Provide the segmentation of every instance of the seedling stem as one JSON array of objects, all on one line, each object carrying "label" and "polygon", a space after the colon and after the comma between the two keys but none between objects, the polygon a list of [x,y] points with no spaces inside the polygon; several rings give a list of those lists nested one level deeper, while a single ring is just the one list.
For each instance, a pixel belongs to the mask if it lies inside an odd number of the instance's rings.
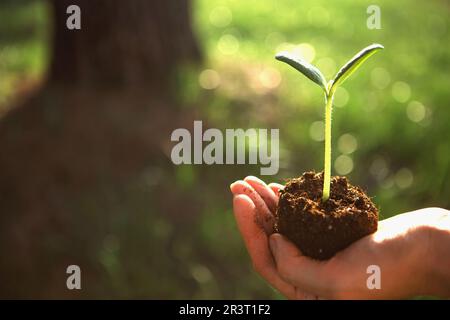
[{"label": "seedling stem", "polygon": [[288,64],[303,74],[322,88],[325,94],[325,100],[326,104],[325,109],[325,135],[324,170],[324,180],[322,198],[323,203],[328,200],[330,196],[331,170],[331,133],[332,111],[332,106],[334,94],[338,86],[342,84],[350,75],[360,67],[360,65],[372,55],[385,47],[379,44],[372,44],[359,52],[342,67],[331,81],[327,85],[325,78],[319,69],[308,62],[298,58],[287,52],[278,53],[276,56],[277,59]]}]

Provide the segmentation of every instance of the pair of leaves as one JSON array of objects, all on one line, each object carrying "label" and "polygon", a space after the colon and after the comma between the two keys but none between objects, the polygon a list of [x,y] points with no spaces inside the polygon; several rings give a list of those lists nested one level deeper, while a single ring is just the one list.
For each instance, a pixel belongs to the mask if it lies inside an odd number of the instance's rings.
[{"label": "pair of leaves", "polygon": [[325,78],[318,68],[304,60],[297,57],[287,52],[278,53],[275,57],[278,60],[288,64],[303,74],[321,87],[327,95],[332,95],[338,86],[342,84],[345,80],[359,68],[367,59],[378,51],[384,48],[381,44],[372,44],[359,52],[344,65],[337,73],[333,80],[327,85]]}]

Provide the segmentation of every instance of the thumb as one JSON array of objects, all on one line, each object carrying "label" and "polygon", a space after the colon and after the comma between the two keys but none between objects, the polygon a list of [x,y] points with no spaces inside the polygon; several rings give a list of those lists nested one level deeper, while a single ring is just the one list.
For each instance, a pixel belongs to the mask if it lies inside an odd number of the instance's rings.
[{"label": "thumb", "polygon": [[270,247],[275,260],[280,262],[285,259],[289,259],[296,258],[302,255],[299,249],[291,242],[286,238],[280,234],[273,234],[270,238]]},{"label": "thumb", "polygon": [[301,289],[307,292],[321,296],[326,296],[329,292],[330,275],[325,271],[326,263],[312,259],[303,255],[297,247],[290,241],[280,234],[272,234],[269,239],[270,246],[276,265],[278,273],[284,280]]}]

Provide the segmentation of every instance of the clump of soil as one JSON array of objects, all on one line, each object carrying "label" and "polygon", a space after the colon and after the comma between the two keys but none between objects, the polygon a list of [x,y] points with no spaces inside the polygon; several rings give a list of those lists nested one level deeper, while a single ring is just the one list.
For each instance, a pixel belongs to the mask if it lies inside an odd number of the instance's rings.
[{"label": "clump of soil", "polygon": [[330,198],[322,203],[323,173],[307,172],[300,177],[289,180],[286,184],[284,190],[280,191],[280,196],[276,216],[276,231],[284,235],[291,241],[296,244],[303,254],[318,260],[324,260],[328,259],[357,240],[376,231],[378,224],[378,210],[361,188],[353,186],[349,183],[346,177],[335,176],[331,178],[331,185]]}]

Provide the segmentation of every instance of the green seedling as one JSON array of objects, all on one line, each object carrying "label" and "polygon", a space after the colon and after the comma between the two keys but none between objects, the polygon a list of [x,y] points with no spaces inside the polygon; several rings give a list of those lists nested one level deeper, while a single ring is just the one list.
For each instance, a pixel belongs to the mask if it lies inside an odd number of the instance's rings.
[{"label": "green seedling", "polygon": [[325,143],[324,166],[324,180],[322,201],[328,200],[330,195],[331,163],[331,122],[332,106],[334,94],[337,88],[371,56],[385,47],[379,44],[372,44],[359,52],[344,65],[337,73],[334,78],[327,83],[326,79],[318,68],[311,64],[287,52],[278,53],[275,58],[290,65],[322,88],[325,94]]}]

